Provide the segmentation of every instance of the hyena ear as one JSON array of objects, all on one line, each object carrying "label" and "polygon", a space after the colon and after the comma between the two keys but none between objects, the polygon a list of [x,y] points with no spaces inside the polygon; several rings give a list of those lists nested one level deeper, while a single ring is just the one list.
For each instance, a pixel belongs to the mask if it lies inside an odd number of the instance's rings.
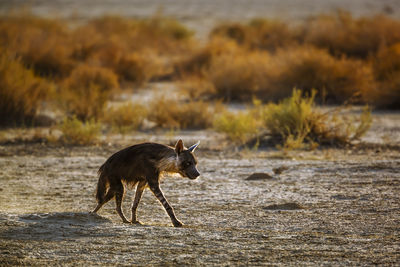
[{"label": "hyena ear", "polygon": [[193,153],[200,143],[200,141],[197,142],[197,143],[188,148],[189,151]]},{"label": "hyena ear", "polygon": [[180,154],[184,149],[183,141],[181,139],[179,140],[178,141],[175,146],[175,150],[177,154]]}]

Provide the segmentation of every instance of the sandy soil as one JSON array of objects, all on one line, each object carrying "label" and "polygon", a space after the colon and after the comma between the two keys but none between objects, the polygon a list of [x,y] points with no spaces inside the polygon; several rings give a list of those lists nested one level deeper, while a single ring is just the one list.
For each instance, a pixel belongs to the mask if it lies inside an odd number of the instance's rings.
[{"label": "sandy soil", "polygon": [[[213,133],[201,131],[154,135],[139,134],[122,140],[114,139],[117,144],[86,147],[68,147],[23,143],[0,145],[0,265],[224,265],[341,265],[400,264],[400,151],[396,140],[391,147],[377,146],[361,149],[327,149],[310,152],[295,152],[287,154],[271,149],[255,152],[250,150],[238,152],[219,149]],[[150,191],[146,190],[138,211],[138,218],[143,222],[143,226],[123,224],[114,210],[114,201],[110,202],[95,216],[87,212],[95,207],[94,192],[97,178],[96,171],[107,157],[127,144],[146,140],[168,143],[179,136],[191,143],[198,138],[203,141],[198,151],[200,178],[194,181],[177,177],[165,178],[161,186],[167,198],[175,209],[178,218],[186,225],[182,228],[173,228],[165,212]],[[398,136],[397,122],[400,114],[378,115],[370,136],[382,134],[383,130]],[[134,192],[130,190],[124,200],[125,213],[130,216],[129,208]],[[252,173],[268,173],[264,180],[245,180]],[[282,174],[275,174],[276,168],[281,168]]]}]

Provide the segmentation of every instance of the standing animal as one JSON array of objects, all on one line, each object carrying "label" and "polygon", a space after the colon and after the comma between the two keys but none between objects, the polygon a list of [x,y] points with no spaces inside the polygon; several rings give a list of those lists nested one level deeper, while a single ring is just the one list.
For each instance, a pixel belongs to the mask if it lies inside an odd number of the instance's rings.
[{"label": "standing animal", "polygon": [[[161,203],[171,219],[174,226],[179,227],[183,225],[176,217],[172,208],[164,196],[160,188],[160,174],[163,172],[177,173],[190,179],[196,179],[200,174],[196,167],[197,161],[193,153],[199,144],[198,142],[186,149],[181,139],[172,147],[155,143],[147,143],[137,144],[124,149],[117,152],[107,159],[98,171],[99,177],[96,196],[97,202],[97,207],[92,211],[95,213],[106,203],[114,197],[116,201],[116,210],[124,223],[129,223],[140,224],[136,216],[136,211],[144,190],[148,186],[153,193]],[[137,184],[135,196],[132,206],[132,214],[131,221],[127,220],[123,213],[121,206],[124,193],[124,183],[133,186]]]}]

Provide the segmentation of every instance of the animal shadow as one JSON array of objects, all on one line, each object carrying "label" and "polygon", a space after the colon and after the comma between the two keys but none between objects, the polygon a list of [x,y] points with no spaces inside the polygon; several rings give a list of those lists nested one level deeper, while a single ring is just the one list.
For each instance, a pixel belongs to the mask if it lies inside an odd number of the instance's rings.
[{"label": "animal shadow", "polygon": [[[23,240],[62,240],[83,238],[87,237],[110,236],[111,234],[104,230],[104,224],[111,224],[111,220],[95,214],[84,212],[55,212],[53,213],[37,213],[14,216],[9,216],[6,218],[0,218],[0,221],[6,221],[7,228],[0,234],[5,238]],[[3,213],[0,217],[5,217]]]}]

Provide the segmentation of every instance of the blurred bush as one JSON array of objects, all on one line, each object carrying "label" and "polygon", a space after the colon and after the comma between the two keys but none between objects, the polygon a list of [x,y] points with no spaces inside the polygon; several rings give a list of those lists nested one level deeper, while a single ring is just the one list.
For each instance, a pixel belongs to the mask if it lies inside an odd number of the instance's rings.
[{"label": "blurred bush", "polygon": [[376,90],[369,91],[366,95],[367,101],[379,107],[386,108],[400,108],[400,42],[392,46],[381,49],[374,59],[373,64],[374,73],[378,83]]},{"label": "blurred bush", "polygon": [[272,52],[279,48],[286,48],[298,44],[298,30],[281,21],[262,19],[253,19],[247,24],[241,24],[237,23],[229,24],[224,24],[214,27],[210,34],[210,38],[221,37],[233,40],[239,45],[249,49],[264,50]]},{"label": "blurred bush", "polygon": [[[291,95],[292,88],[297,88],[309,93],[314,89],[317,90],[320,101],[332,104],[341,104],[358,94],[371,90],[375,87],[375,83],[372,71],[370,65],[359,60],[342,57],[338,59],[330,55],[326,51],[310,47],[300,47],[287,50],[279,50],[272,59],[271,68],[276,74],[271,75],[269,87],[259,97],[265,99],[277,100]],[[362,99],[357,100],[362,102]]]},{"label": "blurred bush", "polygon": [[220,107],[219,105],[212,105],[208,102],[198,101],[180,102],[171,98],[169,99],[163,97],[156,99],[150,104],[149,111],[149,120],[155,123],[157,127],[172,129],[203,129],[208,128],[212,125],[213,117]]},{"label": "blurred bush", "polygon": [[69,31],[65,23],[59,20],[53,20],[36,17],[28,13],[23,13],[18,15],[12,15],[0,18],[0,46],[4,47],[9,51],[20,57],[24,65],[31,67],[35,74],[45,77],[55,78],[58,77],[64,77],[68,75],[74,66],[74,60],[70,57],[72,52],[72,46],[69,37]]},{"label": "blurred bush", "polygon": [[32,70],[25,68],[20,59],[7,52],[5,49],[1,49],[0,60],[0,126],[15,126],[21,123],[28,124],[32,123],[43,100],[45,100],[51,90],[50,84],[40,78],[35,76]]},{"label": "blurred bush", "polygon": [[268,53],[258,52],[238,52],[233,55],[227,54],[223,54],[214,58],[206,76],[214,86],[216,95],[215,97],[230,101],[247,101],[251,100],[253,96],[257,95],[262,91],[269,91],[270,89],[269,82],[271,77],[273,67],[271,65],[271,58]]},{"label": "blurred bush", "polygon": [[87,120],[91,118],[99,119],[101,116],[106,103],[113,89],[117,89],[119,85],[117,77],[113,72],[108,69],[98,67],[94,67],[86,65],[80,65],[75,69],[68,78],[64,81],[63,86],[60,92],[60,97],[61,105],[69,115],[74,115],[81,120]]},{"label": "blurred bush", "polygon": [[400,21],[381,15],[369,17],[353,18],[350,13],[343,11],[339,11],[334,15],[322,15],[309,19],[305,24],[301,26],[302,30],[303,42],[322,48],[328,49],[334,55],[339,56],[344,55],[366,59],[367,57],[375,54],[383,46],[389,46],[400,41]]},{"label": "blurred bush", "polygon": [[[198,75],[198,94],[207,95],[214,98],[219,98],[230,101],[250,101],[254,96],[265,101],[276,101],[290,96],[294,87],[301,89],[305,92],[310,92],[315,88],[319,93],[320,102],[326,101],[333,104],[340,104],[358,94],[362,95],[372,90],[376,86],[371,66],[359,60],[343,58],[337,59],[324,50],[311,47],[294,47],[290,49],[279,49],[273,54],[261,51],[250,51],[236,48],[230,52],[224,52],[212,54],[207,65],[202,66],[201,75]],[[192,89],[189,93],[193,96],[197,95],[194,89],[196,80],[192,79]],[[208,90],[201,89],[209,83]],[[196,70],[191,73],[191,75],[196,75]],[[359,103],[365,99],[358,99]]]}]

